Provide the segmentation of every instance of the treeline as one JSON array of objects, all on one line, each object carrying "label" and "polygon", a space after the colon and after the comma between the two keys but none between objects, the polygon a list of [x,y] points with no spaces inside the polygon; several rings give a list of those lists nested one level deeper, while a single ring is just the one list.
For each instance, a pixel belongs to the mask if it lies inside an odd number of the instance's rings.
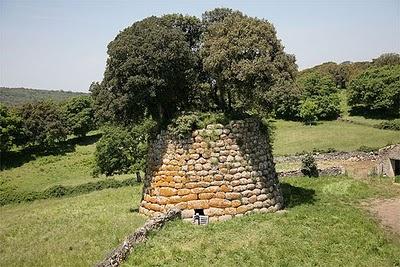
[{"label": "treeline", "polygon": [[306,122],[315,121],[319,119],[334,119],[341,115],[339,94],[340,90],[346,89],[347,99],[351,114],[358,115],[371,116],[383,118],[398,118],[400,115],[400,54],[388,53],[380,56],[370,62],[346,62],[339,64],[328,62],[300,72],[296,79],[296,85],[299,89],[293,89],[287,98],[292,101],[293,110],[289,113],[278,113],[278,117],[289,119],[301,119]]},{"label": "treeline", "polygon": [[26,103],[44,100],[51,100],[57,102],[62,102],[74,97],[88,95],[87,93],[76,92],[57,90],[44,90],[25,88],[18,88],[0,87],[0,103],[1,103],[7,106],[11,106],[20,105]]},{"label": "treeline", "polygon": [[13,107],[7,107],[0,104],[0,152],[4,153],[15,147],[26,148],[36,147],[44,151],[53,149],[66,140],[67,136],[71,134],[78,136],[83,136],[95,127],[93,104],[91,96],[79,96],[66,101],[59,103],[50,100],[27,103]]}]

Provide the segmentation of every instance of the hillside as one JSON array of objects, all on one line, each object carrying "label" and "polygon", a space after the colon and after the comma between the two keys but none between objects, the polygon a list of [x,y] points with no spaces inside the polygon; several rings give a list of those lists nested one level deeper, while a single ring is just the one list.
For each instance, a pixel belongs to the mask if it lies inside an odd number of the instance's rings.
[{"label": "hillside", "polygon": [[66,91],[56,90],[45,90],[22,88],[16,88],[0,87],[0,103],[4,104],[8,106],[16,105],[21,104],[28,102],[50,99],[55,101],[60,102],[72,97],[83,95],[87,95],[87,93]]}]

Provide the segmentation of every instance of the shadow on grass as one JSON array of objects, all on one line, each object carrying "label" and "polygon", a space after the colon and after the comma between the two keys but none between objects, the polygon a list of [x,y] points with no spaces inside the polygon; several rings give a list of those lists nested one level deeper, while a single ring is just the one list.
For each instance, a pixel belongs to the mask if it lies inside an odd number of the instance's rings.
[{"label": "shadow on grass", "polygon": [[39,156],[60,155],[65,155],[66,153],[75,152],[75,145],[88,145],[92,144],[96,142],[101,138],[101,134],[97,134],[93,135],[80,137],[74,137],[60,143],[54,147],[34,146],[29,147],[21,149],[16,151],[12,151],[4,152],[0,153],[0,170],[4,170],[18,167],[34,159]]},{"label": "shadow on grass", "polygon": [[308,204],[313,204],[315,201],[315,191],[316,190],[299,187],[294,186],[290,184],[283,182],[281,182],[281,186],[283,194],[285,207],[287,208],[291,208],[299,205]]}]

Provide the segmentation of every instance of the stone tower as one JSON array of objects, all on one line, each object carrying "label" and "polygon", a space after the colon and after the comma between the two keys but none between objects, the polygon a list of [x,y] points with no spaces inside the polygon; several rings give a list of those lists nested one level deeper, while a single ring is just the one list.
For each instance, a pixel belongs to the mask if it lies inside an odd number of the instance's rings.
[{"label": "stone tower", "polygon": [[252,119],[233,121],[226,125],[216,124],[209,125],[204,129],[194,131],[191,136],[181,139],[172,136],[166,132],[162,132],[150,146],[148,164],[143,192],[143,199],[140,205],[139,212],[151,216],[163,213],[173,207],[181,208],[183,219],[191,219],[194,214],[195,210],[209,216],[211,221],[224,220],[252,212],[273,212],[282,208],[283,200],[273,161],[272,152],[267,133],[262,130],[260,123]]}]

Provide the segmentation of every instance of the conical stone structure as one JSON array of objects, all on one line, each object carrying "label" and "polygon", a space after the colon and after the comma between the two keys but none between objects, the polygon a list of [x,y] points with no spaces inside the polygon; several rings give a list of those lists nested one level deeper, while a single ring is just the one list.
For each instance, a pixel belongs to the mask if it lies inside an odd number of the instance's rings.
[{"label": "conical stone structure", "polygon": [[150,147],[142,201],[138,212],[152,216],[165,212],[174,206],[182,209],[182,218],[190,220],[194,214],[195,210],[200,210],[210,217],[210,221],[224,220],[252,212],[273,212],[282,208],[283,200],[276,173],[270,144],[267,133],[260,128],[260,123],[252,119],[233,121],[226,125],[217,124],[209,125],[204,129],[194,131],[191,136],[183,139],[175,138],[167,132],[160,133]]}]

